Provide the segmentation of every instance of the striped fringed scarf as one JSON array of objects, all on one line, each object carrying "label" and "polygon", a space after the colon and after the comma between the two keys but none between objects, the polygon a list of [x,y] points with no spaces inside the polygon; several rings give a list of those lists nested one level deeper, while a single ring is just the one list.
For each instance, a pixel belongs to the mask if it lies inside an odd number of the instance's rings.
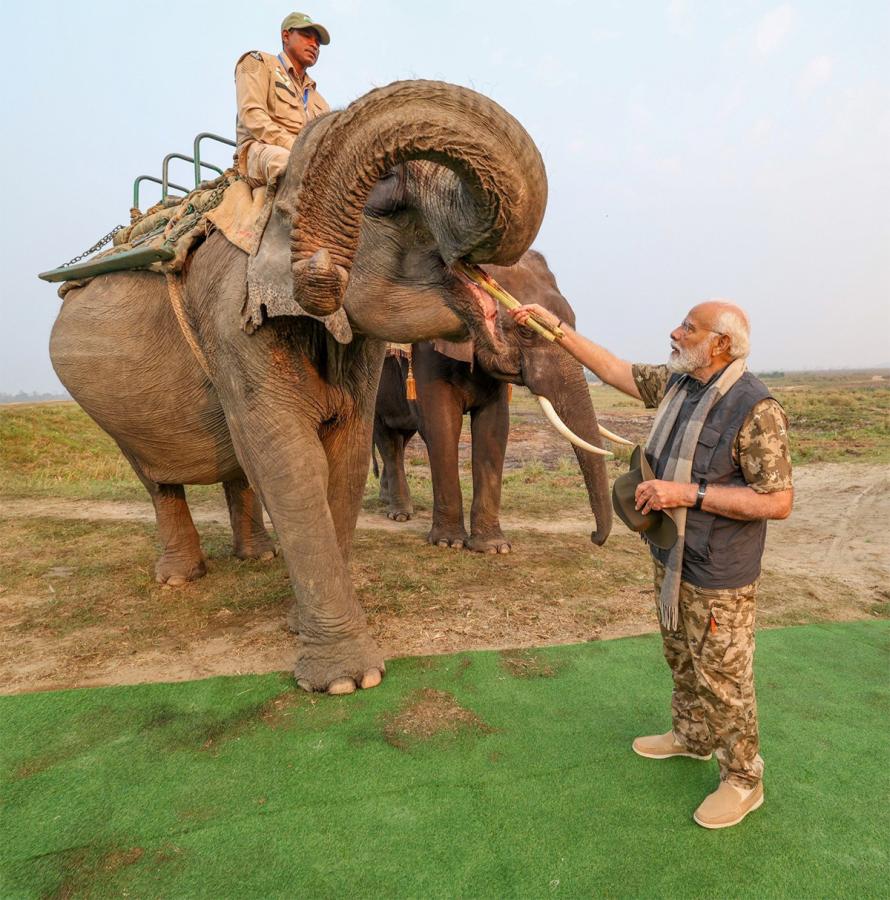
[{"label": "striped fringed scarf", "polygon": [[[691,483],[693,457],[705,422],[715,403],[726,394],[747,369],[743,358],[730,363],[720,376],[704,393],[685,428],[678,433],[672,445],[664,473],[660,476],[663,480]],[[660,619],[666,630],[675,631],[678,626],[678,604],[682,569],[687,507],[679,507],[669,511],[677,527],[677,540],[669,554],[659,600]],[[659,459],[682,407],[686,393],[682,386],[685,381],[679,380],[667,392],[658,409],[645,449],[654,463]]]}]

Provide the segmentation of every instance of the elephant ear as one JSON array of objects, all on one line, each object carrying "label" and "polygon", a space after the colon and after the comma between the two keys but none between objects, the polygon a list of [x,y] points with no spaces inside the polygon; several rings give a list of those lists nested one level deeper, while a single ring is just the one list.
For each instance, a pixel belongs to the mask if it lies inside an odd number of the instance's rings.
[{"label": "elephant ear", "polygon": [[[351,343],[353,336],[345,311],[341,308],[328,315],[321,316],[309,314],[296,299],[291,258],[291,219],[279,211],[274,203],[270,203],[269,217],[255,252],[248,258],[247,283],[247,297],[242,314],[242,327],[250,335],[269,317],[282,316],[306,316],[322,323],[335,339],[342,344]],[[270,185],[270,194],[275,191]]]}]

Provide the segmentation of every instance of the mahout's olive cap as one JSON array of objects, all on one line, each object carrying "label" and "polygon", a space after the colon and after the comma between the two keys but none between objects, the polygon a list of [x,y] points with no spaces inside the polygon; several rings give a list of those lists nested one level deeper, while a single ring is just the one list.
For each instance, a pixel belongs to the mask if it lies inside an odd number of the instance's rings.
[{"label": "mahout's olive cap", "polygon": [[300,12],[291,12],[282,22],[281,27],[281,31],[288,31],[292,29],[314,29],[319,35],[320,44],[327,45],[330,43],[330,35],[327,29],[322,25],[314,21],[307,14]]},{"label": "mahout's olive cap", "polygon": [[616,479],[613,485],[612,498],[613,507],[620,518],[631,530],[642,533],[653,545],[663,550],[668,550],[677,542],[677,526],[668,512],[661,510],[653,510],[644,515],[636,509],[635,494],[637,486],[644,481],[653,480],[655,476],[641,446],[637,445],[632,453],[630,463],[630,470]]}]

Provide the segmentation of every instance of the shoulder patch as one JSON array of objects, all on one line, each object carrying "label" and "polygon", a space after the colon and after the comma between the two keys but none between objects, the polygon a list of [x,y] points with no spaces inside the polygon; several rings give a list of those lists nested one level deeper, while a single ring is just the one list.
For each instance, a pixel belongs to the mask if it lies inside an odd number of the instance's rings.
[{"label": "shoulder patch", "polygon": [[235,64],[236,69],[243,61],[249,57],[257,61],[262,62],[263,60],[263,55],[261,51],[254,50],[252,51],[248,51],[240,55]]}]

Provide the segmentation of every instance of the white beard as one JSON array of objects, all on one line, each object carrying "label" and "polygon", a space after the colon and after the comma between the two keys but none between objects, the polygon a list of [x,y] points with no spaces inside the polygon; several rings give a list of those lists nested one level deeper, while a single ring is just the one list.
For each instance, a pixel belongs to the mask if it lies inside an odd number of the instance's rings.
[{"label": "white beard", "polygon": [[694,348],[678,349],[673,350],[667,364],[670,371],[677,374],[686,374],[707,367],[710,363],[710,347],[706,341]]}]

